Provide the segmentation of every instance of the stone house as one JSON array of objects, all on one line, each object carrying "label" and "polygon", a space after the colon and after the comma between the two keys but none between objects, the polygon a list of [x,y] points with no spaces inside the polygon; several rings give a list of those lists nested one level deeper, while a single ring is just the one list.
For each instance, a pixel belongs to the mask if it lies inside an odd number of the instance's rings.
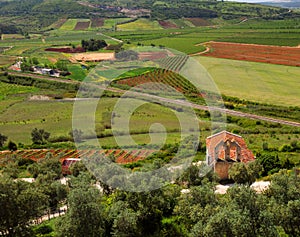
[{"label": "stone house", "polygon": [[211,136],[206,138],[206,163],[214,169],[215,173],[219,176],[221,180],[228,179],[228,171],[234,162],[242,162],[246,163],[253,160],[254,162],[255,158],[252,152],[248,149],[244,139],[240,136],[226,131],[222,131],[222,132],[215,134]]}]

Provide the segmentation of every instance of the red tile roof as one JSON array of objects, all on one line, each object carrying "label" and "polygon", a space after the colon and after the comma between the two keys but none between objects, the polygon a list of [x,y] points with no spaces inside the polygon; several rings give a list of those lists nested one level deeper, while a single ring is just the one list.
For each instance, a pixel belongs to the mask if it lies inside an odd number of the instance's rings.
[{"label": "red tile roof", "polygon": [[[255,158],[252,152],[248,149],[246,144],[244,140],[241,136],[225,131],[221,132],[213,135],[207,138],[206,141],[207,152],[211,159],[213,160],[217,159],[214,156],[215,152],[214,152],[217,145],[221,142],[225,142],[229,141],[231,142],[235,142],[240,146],[241,150],[241,152],[240,161],[246,163],[255,160]],[[230,151],[230,158],[232,161],[236,161],[235,158],[236,154],[236,150],[232,149]],[[217,157],[217,158],[225,160],[225,153],[224,149],[219,151],[219,157]]]}]

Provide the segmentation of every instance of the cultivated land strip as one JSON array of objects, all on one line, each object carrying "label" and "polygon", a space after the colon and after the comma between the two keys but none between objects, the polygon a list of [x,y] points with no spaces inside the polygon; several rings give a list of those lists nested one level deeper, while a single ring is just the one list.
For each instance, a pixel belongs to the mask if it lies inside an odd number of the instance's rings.
[{"label": "cultivated land strip", "polygon": [[[165,102],[186,107],[190,107],[196,109],[207,111],[218,111],[222,113],[225,113],[229,115],[264,121],[277,123],[296,127],[300,127],[300,123],[298,122],[291,121],[273,118],[259,115],[242,112],[232,110],[218,107],[201,105],[181,100],[167,98],[140,92],[128,91],[116,88],[111,87],[107,87],[86,83],[90,86],[95,86],[100,89],[112,92],[120,93],[124,93],[126,92],[139,98],[145,98],[154,99],[158,101]],[[9,72],[9,75],[24,76],[46,80],[80,85],[81,83],[76,81],[66,80],[51,77],[35,75],[29,73],[25,73]]]}]

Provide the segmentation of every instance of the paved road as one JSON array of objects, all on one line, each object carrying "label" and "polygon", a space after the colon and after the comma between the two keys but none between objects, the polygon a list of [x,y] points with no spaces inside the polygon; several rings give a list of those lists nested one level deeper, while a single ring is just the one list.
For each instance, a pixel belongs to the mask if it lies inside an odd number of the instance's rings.
[{"label": "paved road", "polygon": [[[192,108],[207,111],[218,111],[222,113],[226,113],[228,115],[236,116],[241,117],[258,120],[277,123],[296,127],[300,127],[300,123],[298,122],[291,121],[274,118],[253,114],[242,112],[232,110],[223,108],[209,106],[201,105],[181,100],[171,99],[145,93],[130,91],[129,93],[134,96],[143,97],[151,99],[154,99],[158,101],[165,102]],[[45,76],[26,73],[9,72],[10,75],[24,76],[28,76],[41,79],[61,82],[66,83],[76,84],[80,84],[80,82],[71,80],[67,80],[50,77]],[[100,89],[109,91],[113,92],[122,93],[129,92],[124,90],[112,87],[96,86]]]}]

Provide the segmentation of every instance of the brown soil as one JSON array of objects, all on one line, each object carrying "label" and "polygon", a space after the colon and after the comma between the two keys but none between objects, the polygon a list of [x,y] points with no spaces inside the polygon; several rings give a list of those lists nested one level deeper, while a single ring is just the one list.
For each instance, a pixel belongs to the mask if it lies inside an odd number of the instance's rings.
[{"label": "brown soil", "polygon": [[206,44],[211,50],[203,56],[208,56],[220,58],[225,58],[239,60],[268,63],[284,65],[295,66],[300,66],[300,48],[297,47],[277,46],[259,45],[249,44],[231,43],[225,42],[210,42]]}]

